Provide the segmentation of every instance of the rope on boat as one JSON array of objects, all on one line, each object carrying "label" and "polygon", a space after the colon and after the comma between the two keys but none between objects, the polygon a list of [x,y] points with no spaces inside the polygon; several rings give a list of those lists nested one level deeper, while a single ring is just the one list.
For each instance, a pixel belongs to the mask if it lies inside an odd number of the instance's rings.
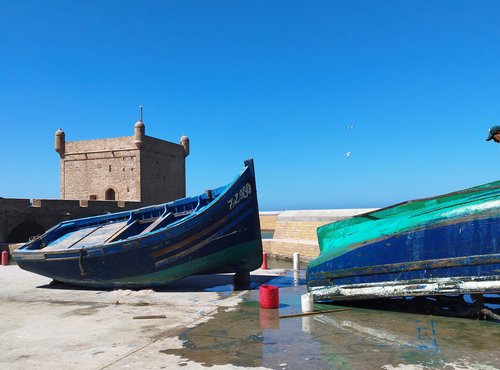
[{"label": "rope on boat", "polygon": [[487,308],[482,308],[478,313],[478,318],[481,319],[487,319],[491,320],[500,321],[500,315],[496,314],[489,309]]},{"label": "rope on boat", "polygon": [[472,298],[474,299],[474,303],[478,305],[479,307],[480,308],[476,311],[474,316],[478,319],[483,320],[491,320],[500,322],[500,315],[499,315],[492,311],[484,305],[484,304],[487,299],[483,294],[471,294]]},{"label": "rope on boat", "polygon": [[85,276],[86,274],[83,267],[83,246],[80,250],[79,263],[79,265],[81,276]]}]

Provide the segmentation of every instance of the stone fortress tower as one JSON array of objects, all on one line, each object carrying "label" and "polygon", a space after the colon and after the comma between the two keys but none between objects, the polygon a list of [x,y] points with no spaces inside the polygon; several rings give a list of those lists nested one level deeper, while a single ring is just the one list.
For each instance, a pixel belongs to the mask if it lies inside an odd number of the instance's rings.
[{"label": "stone fortress tower", "polygon": [[145,126],[142,120],[142,111],[141,119],[134,124],[134,136],[118,138],[65,142],[65,133],[60,129],[55,133],[55,150],[60,154],[60,198],[66,200],[102,200],[135,201],[140,202],[144,205],[162,203],[186,196],[186,180],[185,159],[189,154],[189,139],[184,135],[180,140],[180,145],[145,135]]}]

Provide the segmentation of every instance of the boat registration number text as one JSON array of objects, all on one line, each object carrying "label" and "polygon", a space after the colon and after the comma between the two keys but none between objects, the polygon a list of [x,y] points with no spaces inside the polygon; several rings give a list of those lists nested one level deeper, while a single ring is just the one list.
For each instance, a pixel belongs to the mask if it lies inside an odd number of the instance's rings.
[{"label": "boat registration number text", "polygon": [[246,183],[239,191],[235,193],[231,199],[228,202],[230,210],[231,210],[238,204],[245,199],[251,194],[252,190],[250,183]]}]

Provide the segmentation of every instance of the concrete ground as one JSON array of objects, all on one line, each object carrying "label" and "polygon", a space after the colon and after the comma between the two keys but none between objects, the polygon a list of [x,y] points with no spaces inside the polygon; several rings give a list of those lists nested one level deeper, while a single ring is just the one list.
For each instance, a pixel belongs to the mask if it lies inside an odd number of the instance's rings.
[{"label": "concrete ground", "polygon": [[[305,292],[304,275],[283,270],[258,270],[252,274],[252,284],[250,290],[234,291],[231,275],[220,275],[191,277],[157,291],[149,290],[120,290],[106,291],[82,289],[63,284],[51,286],[49,279],[22,270],[16,265],[0,266],[0,369],[168,369],[175,368],[206,369],[266,368],[286,370],[293,369],[477,369],[488,370],[500,368],[500,355],[497,347],[500,334],[500,324],[470,320],[355,308],[315,305],[315,310],[339,310],[335,312],[295,317],[285,316],[301,313],[300,298]],[[259,308],[259,285],[266,282],[279,287],[280,305],[276,311]]]},{"label": "concrete ground", "polygon": [[[158,348],[179,348],[183,346],[178,336],[184,329],[196,326],[208,320],[221,309],[225,311],[234,309],[247,291],[232,291],[230,275],[201,276],[185,279],[163,291],[143,290],[121,290],[105,291],[84,289],[63,284],[50,286],[50,279],[21,270],[16,264],[0,267],[0,369],[56,369],[171,368],[189,364],[174,355],[159,354]],[[203,366],[189,363],[192,368],[203,368]]]}]

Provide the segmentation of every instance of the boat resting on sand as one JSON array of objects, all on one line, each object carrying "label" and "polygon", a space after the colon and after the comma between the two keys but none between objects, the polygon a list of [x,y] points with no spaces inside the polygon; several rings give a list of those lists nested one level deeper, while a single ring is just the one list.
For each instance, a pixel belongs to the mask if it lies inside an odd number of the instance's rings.
[{"label": "boat resting on sand", "polygon": [[307,286],[315,301],[350,300],[397,297],[500,293],[500,180],[491,183],[436,197],[405,202],[319,227],[317,231],[320,250],[320,255],[308,265],[306,274]]},{"label": "boat resting on sand", "polygon": [[253,160],[247,160],[241,173],[228,185],[207,191],[199,196],[185,198],[159,205],[150,206],[134,210],[61,222],[46,232],[14,251],[14,256],[20,268],[63,282],[88,287],[105,288],[128,287],[134,288],[160,286],[194,274],[232,273],[244,283],[249,277],[249,272],[260,267],[262,262],[262,246]]}]

